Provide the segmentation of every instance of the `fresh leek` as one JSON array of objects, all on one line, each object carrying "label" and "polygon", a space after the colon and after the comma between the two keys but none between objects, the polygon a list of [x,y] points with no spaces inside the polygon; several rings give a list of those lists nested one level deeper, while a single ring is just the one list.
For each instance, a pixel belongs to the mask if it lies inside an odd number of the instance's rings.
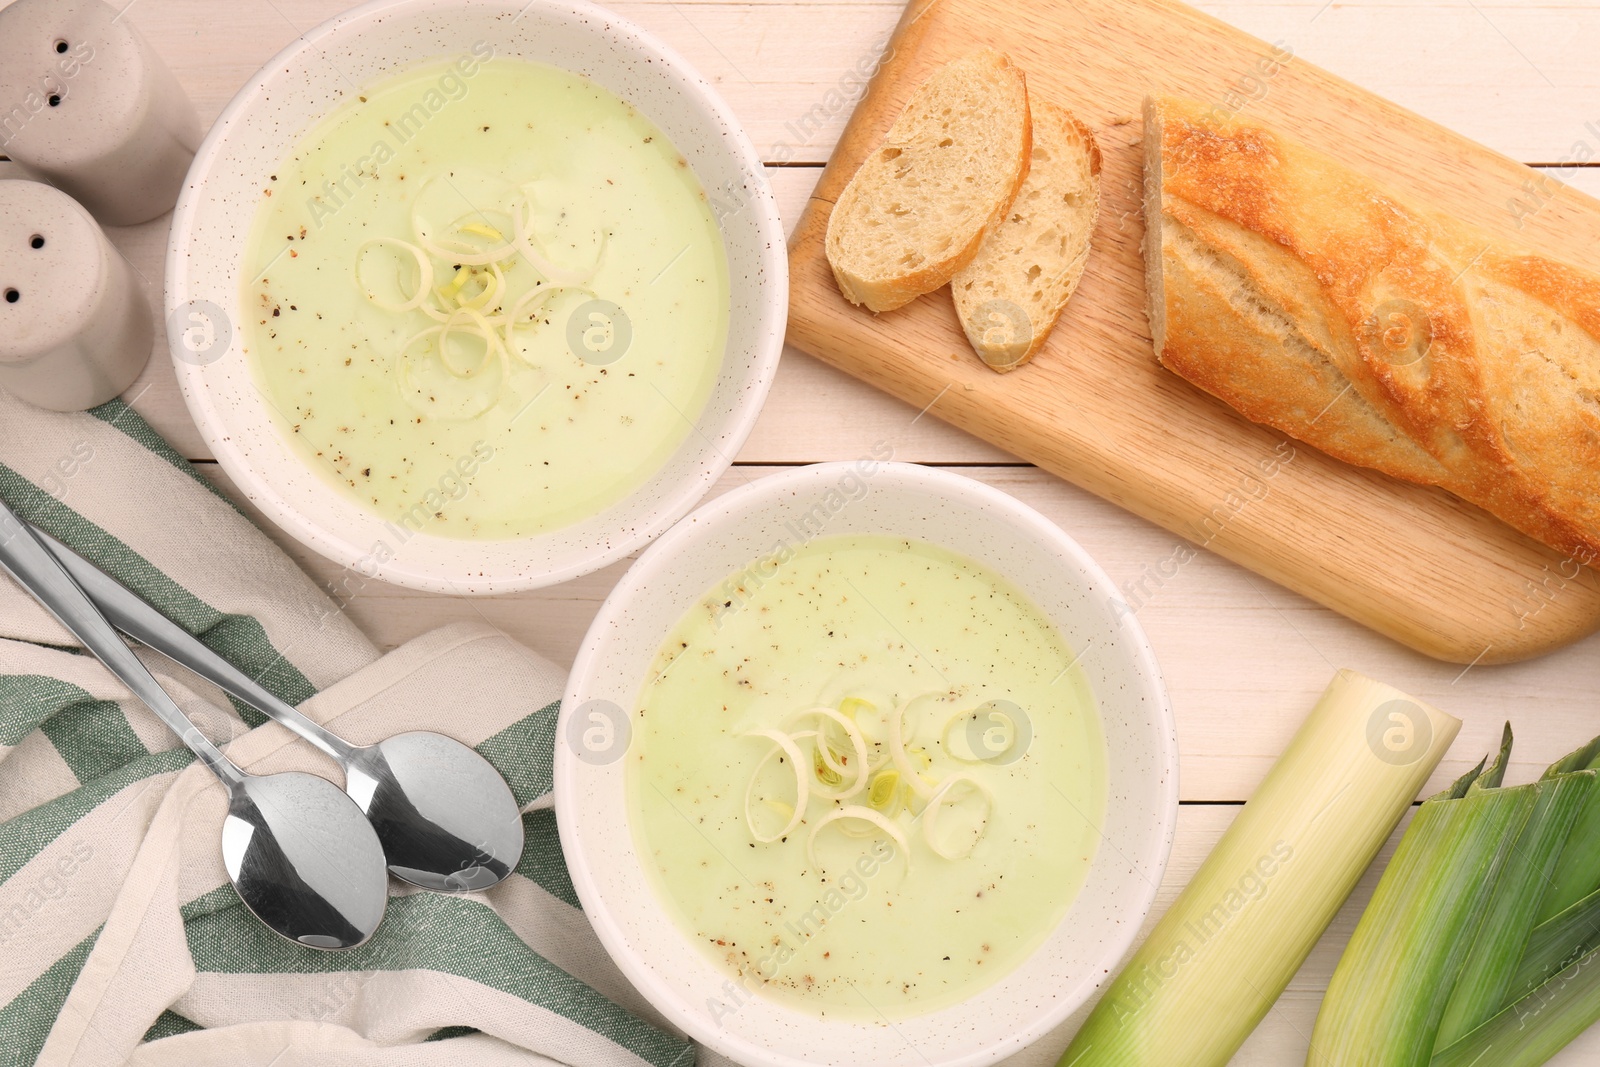
[{"label": "fresh leek", "polygon": [[1060,1061],[1064,1067],[1223,1067],[1270,1009],[1443,756],[1461,724],[1456,719],[1356,672],[1339,671],[1289,746],[1172,907],[1112,983]]},{"label": "fresh leek", "polygon": [[[1545,895],[1538,920],[1543,922],[1572,906],[1600,885],[1600,848],[1577,848],[1564,850]],[[1573,837],[1579,841],[1600,842],[1600,788],[1595,788],[1573,828]],[[1588,768],[1600,768],[1600,737],[1586,746],[1579,749],[1551,767],[1546,776]]]},{"label": "fresh leek", "polygon": [[1429,1067],[1539,1067],[1600,1018],[1600,953],[1590,952],[1553,977],[1543,990],[1501,1010],[1495,1017],[1462,1040],[1434,1054]]},{"label": "fresh leek", "polygon": [[1538,781],[1510,787],[1501,784],[1513,742],[1508,725],[1499,755],[1421,805],[1338,964],[1319,1013],[1307,1062],[1316,1067],[1532,1067],[1545,1061],[1600,1016],[1600,868],[1594,864],[1598,742],[1554,763]]}]

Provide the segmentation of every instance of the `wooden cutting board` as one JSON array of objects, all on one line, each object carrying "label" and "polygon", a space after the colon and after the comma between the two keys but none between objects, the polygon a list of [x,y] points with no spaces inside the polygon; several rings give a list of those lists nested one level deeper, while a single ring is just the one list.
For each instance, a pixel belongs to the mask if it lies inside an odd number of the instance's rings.
[{"label": "wooden cutting board", "polygon": [[[1507,241],[1589,267],[1600,268],[1600,202],[1291,56],[1293,41],[1268,44],[1171,0],[913,0],[795,230],[790,247],[789,342],[939,417],[1430,656],[1461,663],[1511,662],[1544,653],[1600,629],[1600,579],[1451,495],[1345,465],[1250,422],[1157,365],[1143,308],[1140,107],[1146,93],[1178,93],[1259,119],[1373,174],[1404,195],[1478,224]],[[879,317],[848,304],[838,293],[822,249],[831,203],[920,82],[939,65],[984,45],[1006,51],[1026,72],[1030,93],[1066,105],[1095,130],[1104,158],[1101,212],[1085,279],[1048,343],[1031,364],[1003,377],[983,367],[966,344],[945,289]],[[1134,612],[1160,594],[1194,550],[1177,543],[1123,586]],[[1600,128],[1573,131],[1600,156]]]}]

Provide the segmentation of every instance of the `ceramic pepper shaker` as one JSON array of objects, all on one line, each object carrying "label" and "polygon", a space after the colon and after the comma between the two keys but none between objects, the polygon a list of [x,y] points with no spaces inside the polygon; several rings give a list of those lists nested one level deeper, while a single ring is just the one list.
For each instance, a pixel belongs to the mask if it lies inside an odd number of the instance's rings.
[{"label": "ceramic pepper shaker", "polygon": [[82,410],[120,395],[138,376],[149,359],[154,339],[151,309],[133,270],[84,207],[59,190],[34,181],[0,180],[0,386],[24,401],[55,410]]},{"label": "ceramic pepper shaker", "polygon": [[18,0],[0,9],[0,152],[78,200],[106,225],[131,225],[157,217],[173,207],[201,135],[194,109],[170,70],[125,17],[99,0]]}]

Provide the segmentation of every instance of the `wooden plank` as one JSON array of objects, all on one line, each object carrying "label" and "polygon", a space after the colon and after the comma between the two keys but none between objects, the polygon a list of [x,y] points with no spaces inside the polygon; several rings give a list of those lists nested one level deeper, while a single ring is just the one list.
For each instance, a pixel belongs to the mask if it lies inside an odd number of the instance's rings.
[{"label": "wooden plank", "polygon": [[[1583,264],[1600,238],[1600,202],[1573,191],[1520,214],[1507,207],[1536,173],[1300,60],[1261,66],[1274,48],[1172,0],[1045,0],[1022,9],[988,0],[916,0],[908,10],[887,62],[858,109],[791,241],[790,342],[917,406],[940,399],[932,413],[1428,654],[1454,662],[1508,662],[1546,653],[1600,628],[1600,577],[1579,568],[1564,597],[1533,615],[1520,608],[1525,587],[1563,568],[1562,556],[1441,491],[1406,484],[1342,464],[1253,424],[1160,368],[1152,357],[1144,309],[1139,106],[1146,93],[1176,93],[1251,113],[1369,171],[1412,199],[1478,224],[1493,237]],[[1009,376],[994,375],[971,356],[946,294],[940,292],[882,317],[851,306],[839,295],[821,248],[830,204],[916,87],[936,67],[982,44],[1005,50],[1028,72],[1030,90],[1068,105],[1097,132],[1104,157],[1102,208],[1091,265],[1071,309],[1033,364]]]},{"label": "wooden plank", "polygon": [[1586,0],[1531,3],[1480,3],[1475,0],[1364,0],[1354,3],[1319,0],[1208,0],[1197,7],[1256,36],[1289,45],[1301,59],[1323,67],[1447,127],[1524,162],[1551,163],[1567,157],[1576,139],[1587,139],[1591,152],[1600,153],[1600,138],[1583,128],[1587,121],[1600,118],[1592,88],[1600,24]]},{"label": "wooden plank", "polygon": [[[1600,690],[1600,636],[1533,664],[1475,667],[1465,672],[1403,648],[1210,553],[1200,553],[1156,584],[1148,576],[1164,571],[1181,544],[1172,535],[1040,470],[1027,467],[972,467],[958,472],[998,487],[1044,514],[1081,543],[1128,595],[1156,650],[1177,716],[1181,755],[1181,796],[1188,801],[1236,801],[1248,798],[1338,667],[1351,667],[1381,678],[1464,719],[1463,732],[1429,788],[1441,787],[1498,744],[1501,726],[1509,716],[1520,729],[1512,777],[1533,778],[1543,767],[1597,733],[1593,694]],[[461,599],[404,589],[350,575],[264,523],[213,463],[202,468],[341,603],[364,632],[386,649],[451,621],[483,619],[565,667],[626,561],[551,589],[503,597]],[[774,468],[739,466],[723,476],[712,497]],[[881,424],[881,437],[899,452],[902,439],[894,424]]]}]

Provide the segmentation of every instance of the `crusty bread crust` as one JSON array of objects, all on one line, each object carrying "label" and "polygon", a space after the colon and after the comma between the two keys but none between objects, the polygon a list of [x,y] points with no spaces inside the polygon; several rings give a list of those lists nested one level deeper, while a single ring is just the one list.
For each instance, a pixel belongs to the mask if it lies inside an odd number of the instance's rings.
[{"label": "crusty bread crust", "polygon": [[951,290],[957,316],[975,352],[991,369],[1004,374],[1027,364],[1044,345],[1084,273],[1099,208],[1100,151],[1092,132],[1065,107],[1033,98],[1033,142],[1029,173],[1006,216],[989,234],[974,259],[951,279]]},{"label": "crusty bread crust", "polygon": [[[876,312],[891,311],[943,286],[976,255],[986,235],[1004,217],[1027,174],[1032,135],[1025,78],[1004,54],[986,49],[948,63],[918,87],[886,135],[883,145],[867,157],[840,195],[830,214],[824,250],[843,296]],[[928,139],[936,124],[925,112],[930,100],[940,95],[972,97],[989,127],[953,146],[959,154],[948,161],[931,157]],[[902,192],[900,180],[914,168],[960,175],[971,186],[960,191],[971,203],[957,210],[935,181],[914,181]],[[934,226],[933,217],[948,210],[952,217]]]},{"label": "crusty bread crust", "polygon": [[1364,175],[1260,125],[1230,118],[1190,101],[1162,98],[1146,101],[1146,250],[1152,332],[1162,364],[1242,412],[1342,460],[1448,490],[1584,564],[1600,556],[1600,494],[1593,492],[1600,454],[1600,275],[1507,247],[1474,227],[1410,206]]}]

